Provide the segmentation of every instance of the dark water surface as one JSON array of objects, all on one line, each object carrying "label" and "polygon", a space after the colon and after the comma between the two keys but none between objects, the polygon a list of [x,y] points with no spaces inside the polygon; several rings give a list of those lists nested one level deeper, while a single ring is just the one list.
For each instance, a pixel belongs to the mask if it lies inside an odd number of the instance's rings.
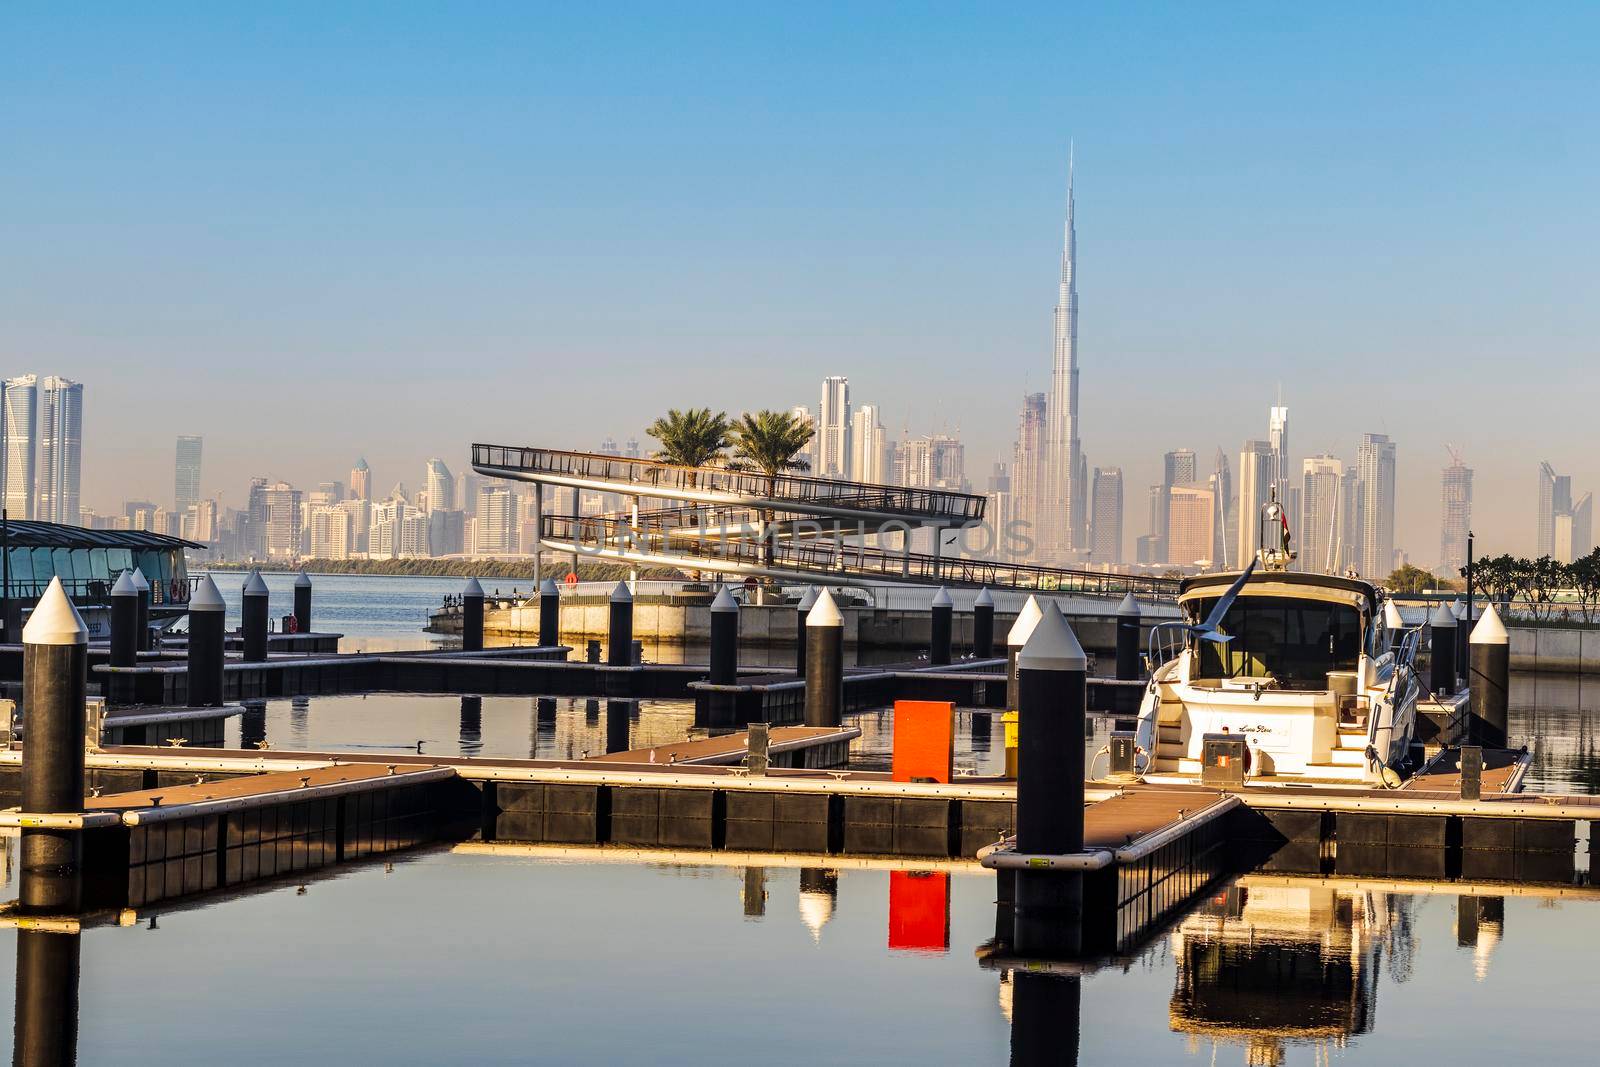
[{"label": "dark water surface", "polygon": [[[186,908],[157,908],[78,936],[0,931],[0,957],[16,960],[19,938],[48,939],[55,953],[81,952],[80,1063],[236,1063],[1005,1063],[1014,1033],[1047,1047],[1029,1063],[1422,1063],[1591,1062],[1594,1044],[1587,990],[1600,933],[1600,904],[1590,901],[1395,893],[1378,884],[1243,879],[1131,957],[1073,981],[985,968],[976,957],[994,932],[993,883],[989,875],[817,869],[689,863],[597,862],[582,852],[463,845],[341,870],[337,876]],[[64,1012],[72,996],[31,954],[30,996],[52,997]],[[1075,1003],[1083,1031],[1074,1060]]]}]

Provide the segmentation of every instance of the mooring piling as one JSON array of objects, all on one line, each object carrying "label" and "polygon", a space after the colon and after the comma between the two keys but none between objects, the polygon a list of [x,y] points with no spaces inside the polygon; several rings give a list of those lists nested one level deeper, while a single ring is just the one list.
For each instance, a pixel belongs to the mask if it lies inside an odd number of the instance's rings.
[{"label": "mooring piling", "polygon": [[1406,627],[1402,616],[1394,600],[1390,599],[1385,601],[1383,609],[1383,617],[1391,651],[1398,655],[1402,643],[1404,639]]},{"label": "mooring piling", "polygon": [[197,707],[221,707],[223,703],[225,604],[212,578],[208,574],[199,583],[188,604],[189,630],[187,655],[188,679],[188,704]]},{"label": "mooring piling", "polygon": [[1005,749],[1005,773],[1009,778],[1017,775],[1017,738],[1019,698],[1018,694],[1017,657],[1021,649],[1026,643],[1043,612],[1037,596],[1030,595],[1013,623],[1007,637],[1007,661],[1005,709],[1002,715]]},{"label": "mooring piling", "polygon": [[14,1064],[69,1065],[77,1063],[81,945],[81,932],[66,930],[22,927],[17,930]]},{"label": "mooring piling", "polygon": [[806,645],[807,649],[804,721],[807,726],[839,726],[842,722],[843,678],[843,618],[830,592],[824,588],[818,595],[806,619]]},{"label": "mooring piling", "polygon": [[717,595],[710,608],[710,622],[709,681],[716,685],[733,685],[737,683],[738,655],[739,605],[725,587]]},{"label": "mooring piling", "polygon": [[[1084,851],[1084,733],[1087,711],[1087,656],[1056,604],[1048,603],[1018,657],[1019,731],[1017,802],[1017,852],[1032,855],[1065,856]],[[1078,953],[1082,947],[1083,873],[1077,870],[1044,869],[1017,871],[1015,914],[1016,950],[1023,955],[1047,956]]]},{"label": "mooring piling", "polygon": [[973,618],[973,656],[979,660],[992,658],[994,653],[994,601],[987,585],[979,591],[974,601]]},{"label": "mooring piling", "polygon": [[633,595],[625,581],[619,581],[611,592],[609,599],[609,622],[607,663],[612,666],[633,666]]},{"label": "mooring piling", "polygon": [[295,578],[293,592],[293,613],[296,631],[300,633],[310,633],[312,625],[312,597],[313,583],[303,568]]},{"label": "mooring piling", "polygon": [[477,578],[471,576],[465,584],[461,595],[462,611],[462,646],[464,651],[482,651],[484,646],[484,625],[485,593]]},{"label": "mooring piling", "polygon": [[266,662],[268,655],[269,591],[259,570],[253,570],[244,585],[242,592],[242,659],[247,662]]},{"label": "mooring piling", "polygon": [[1470,692],[1472,739],[1486,748],[1504,748],[1507,742],[1509,687],[1509,640],[1507,632],[1496,610],[1491,603],[1473,627],[1470,639]]},{"label": "mooring piling", "polygon": [[1129,592],[1120,603],[1117,611],[1115,645],[1116,671],[1117,680],[1137,680],[1140,676],[1140,647],[1141,609],[1133,594]]},{"label": "mooring piling", "polygon": [[1436,695],[1446,695],[1454,691],[1457,677],[1455,657],[1456,647],[1456,620],[1446,605],[1441,602],[1437,606],[1430,619],[1432,638],[1430,666],[1430,687]]},{"label": "mooring piling", "polygon": [[947,590],[941,586],[936,592],[931,603],[931,632],[929,661],[931,665],[949,665],[952,659],[953,623],[953,602]]},{"label": "mooring piling", "polygon": [[[53,578],[23,629],[23,687],[25,726],[19,799],[24,812],[39,815],[68,815],[82,812],[84,802],[88,631],[57,578]],[[80,909],[82,889],[82,829],[54,826],[25,827],[21,830],[19,904],[26,913],[74,913]]]},{"label": "mooring piling", "polygon": [[795,673],[802,678],[806,675],[808,659],[807,648],[807,626],[809,613],[816,603],[817,589],[813,586],[808,586],[797,604],[796,637],[796,662]]},{"label": "mooring piling", "polygon": [[136,631],[138,635],[137,647],[139,651],[146,651],[153,647],[150,625],[150,612],[152,600],[152,592],[150,584],[140,568],[135,568],[132,573],[132,581],[139,594],[139,605]]},{"label": "mooring piling", "polygon": [[539,644],[544,647],[553,647],[560,644],[560,615],[559,590],[554,580],[546,577],[540,584],[538,592],[539,612]]}]

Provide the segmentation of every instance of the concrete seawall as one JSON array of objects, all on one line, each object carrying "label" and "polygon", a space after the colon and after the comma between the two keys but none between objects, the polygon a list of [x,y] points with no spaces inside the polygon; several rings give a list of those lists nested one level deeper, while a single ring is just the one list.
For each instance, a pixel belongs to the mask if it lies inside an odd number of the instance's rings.
[{"label": "concrete seawall", "polygon": [[1547,673],[1600,674],[1600,629],[1587,629],[1544,627],[1520,627],[1513,624],[1507,627],[1510,643],[1511,666],[1513,670]]}]

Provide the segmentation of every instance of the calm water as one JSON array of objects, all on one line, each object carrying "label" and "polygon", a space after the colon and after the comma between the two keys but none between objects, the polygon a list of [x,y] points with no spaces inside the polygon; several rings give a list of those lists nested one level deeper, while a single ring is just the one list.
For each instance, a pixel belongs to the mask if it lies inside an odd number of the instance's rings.
[{"label": "calm water", "polygon": [[[155,909],[79,936],[0,931],[0,958],[16,960],[18,938],[54,938],[48,949],[81,956],[78,1023],[80,1063],[163,1064],[225,1058],[227,1062],[822,1064],[827,1063],[1006,1063],[1015,1032],[1029,1063],[1358,1064],[1592,1062],[1594,1043],[1587,989],[1600,932],[1600,905],[1592,901],[1392,893],[1381,885],[1250,879],[1218,890],[1205,905],[1134,955],[1075,981],[984,968],[977,956],[993,934],[992,878],[978,873],[921,874],[763,866],[601,862],[583,851],[552,859],[545,849],[467,847],[424,852],[198,907]],[[73,994],[38,970],[28,976],[30,996],[46,996],[64,1011]],[[11,1011],[13,995],[0,989],[0,1012]]]}]

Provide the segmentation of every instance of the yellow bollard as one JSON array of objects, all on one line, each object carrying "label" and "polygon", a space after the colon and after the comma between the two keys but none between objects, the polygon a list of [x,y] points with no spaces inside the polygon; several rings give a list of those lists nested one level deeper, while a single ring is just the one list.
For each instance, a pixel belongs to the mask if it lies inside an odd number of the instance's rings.
[{"label": "yellow bollard", "polygon": [[1005,751],[1005,776],[1014,779],[1017,775],[1018,728],[1018,713],[1014,710],[1007,710],[1001,717],[1003,728]]}]

